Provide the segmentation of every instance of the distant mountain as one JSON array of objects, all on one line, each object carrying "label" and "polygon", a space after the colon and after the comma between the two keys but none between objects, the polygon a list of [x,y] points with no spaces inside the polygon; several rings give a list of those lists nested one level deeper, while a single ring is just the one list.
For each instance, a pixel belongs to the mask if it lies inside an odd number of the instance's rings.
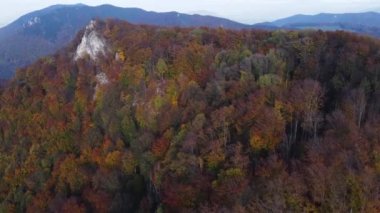
[{"label": "distant mountain", "polygon": [[292,29],[311,29],[334,30],[343,30],[352,32],[380,37],[380,13],[372,12],[367,12],[363,13],[356,13],[334,14],[323,13],[315,15],[297,15],[282,19],[277,20],[269,23],[264,23],[279,28]]},{"label": "distant mountain", "polygon": [[101,19],[114,18],[124,20],[134,24],[145,24],[167,26],[194,27],[202,26],[209,27],[222,27],[232,29],[248,28],[249,26],[226,19],[209,16],[183,14],[175,12],[168,12],[164,13],[150,12],[136,8],[123,8],[107,5],[92,7],[81,4],[75,5],[56,5],[37,11],[25,15],[9,25],[0,29],[0,78],[8,78],[12,77],[16,68],[27,65],[39,58],[46,55],[53,53],[72,40],[79,30],[89,23],[91,19],[97,18]]},{"label": "distant mountain", "polygon": [[356,13],[334,14],[323,13],[316,15],[297,15],[282,19],[277,20],[271,23],[279,27],[281,27],[292,24],[327,24],[348,23],[354,25],[374,26],[378,28],[380,21],[380,13],[372,12],[367,12],[363,13]]}]

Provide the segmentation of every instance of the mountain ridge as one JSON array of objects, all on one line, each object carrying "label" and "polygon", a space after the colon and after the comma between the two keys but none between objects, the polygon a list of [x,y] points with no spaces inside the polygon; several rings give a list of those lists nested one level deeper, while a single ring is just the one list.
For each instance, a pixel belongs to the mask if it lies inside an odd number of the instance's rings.
[{"label": "mountain ridge", "polygon": [[370,26],[377,26],[377,24],[380,20],[380,13],[376,12],[364,12],[360,13],[344,13],[340,14],[332,13],[321,13],[314,15],[309,15],[299,14],[281,19],[276,20],[271,23],[277,26],[285,26],[290,23],[347,23],[363,25]]},{"label": "mountain ridge", "polygon": [[190,15],[173,11],[160,13],[152,11],[148,11],[138,8],[128,8],[116,7],[109,4],[105,4],[97,6],[89,6],[84,4],[66,5],[59,4],[35,11],[22,16],[13,22],[0,29],[0,78],[7,79],[12,77],[16,69],[29,64],[41,57],[51,54],[68,44],[82,28],[88,24],[94,18],[104,19],[111,18],[123,20],[127,21],[133,24],[142,24],[177,27],[211,27],[216,28],[221,27],[231,29],[253,29],[273,30],[282,29],[289,30],[318,29],[330,31],[341,30],[378,37],[380,37],[380,29],[377,25],[380,21],[380,13],[373,12],[340,14],[322,13],[315,15],[304,15],[300,14],[270,22],[264,22],[251,25],[244,24],[224,18],[215,17],[210,15]]},{"label": "mountain ridge", "polygon": [[[163,26],[194,27],[222,27],[236,29],[249,28],[249,26],[223,18],[199,15],[191,15],[175,12],[158,13],[137,8],[125,8],[117,7],[107,4],[96,6],[89,6],[81,4],[77,5],[54,5],[22,16],[18,19],[10,24],[0,29],[0,78],[10,78],[13,74],[15,69],[29,64],[42,56],[51,54],[70,42],[78,31],[95,18],[104,19],[111,18],[124,20],[134,24],[147,24]],[[13,48],[18,46],[26,47],[30,50],[37,50],[33,52],[26,51],[22,48]]]}]

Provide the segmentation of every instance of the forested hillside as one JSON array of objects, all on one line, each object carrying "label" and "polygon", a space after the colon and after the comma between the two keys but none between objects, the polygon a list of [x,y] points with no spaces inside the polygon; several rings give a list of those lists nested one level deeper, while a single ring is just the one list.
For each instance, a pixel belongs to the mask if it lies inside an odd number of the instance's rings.
[{"label": "forested hillside", "polygon": [[154,12],[150,12],[137,8],[123,8],[110,5],[102,5],[93,7],[82,4],[74,5],[55,5],[36,11],[27,14],[6,26],[0,29],[0,79],[9,79],[13,77],[17,68],[25,67],[39,58],[44,57],[55,52],[63,47],[68,45],[78,32],[90,22],[93,18],[104,19],[110,18],[123,20],[136,24],[146,24],[160,26],[197,27],[201,26],[218,28],[223,27],[231,29],[238,29],[247,28],[251,26],[235,22],[227,19],[210,16],[191,15],[175,12],[168,12],[162,13]]},{"label": "forested hillside", "polygon": [[261,212],[380,212],[380,41],[343,32],[301,31],[232,31],[224,29],[190,28],[168,28],[132,25],[121,21],[97,21],[80,33],[70,46],[52,56],[41,59],[27,68],[18,71],[15,78],[1,91],[0,120],[0,212]]}]

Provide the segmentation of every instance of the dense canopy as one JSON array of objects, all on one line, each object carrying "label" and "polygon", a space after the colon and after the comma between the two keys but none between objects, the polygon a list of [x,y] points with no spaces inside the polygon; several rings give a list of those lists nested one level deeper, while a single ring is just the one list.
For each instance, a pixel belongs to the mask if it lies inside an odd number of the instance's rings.
[{"label": "dense canopy", "polygon": [[32,212],[60,211],[67,212],[130,212],[135,211],[184,212],[380,212],[380,41],[343,32],[301,31],[232,31],[223,29],[191,28],[168,28],[132,25],[125,22],[108,20],[96,22],[96,31],[108,44],[107,50],[94,61],[89,55],[74,61],[76,49],[85,31],[80,33],[70,46],[53,56],[43,58],[27,68],[19,70],[12,82],[0,92],[0,211],[11,212],[27,211]]}]

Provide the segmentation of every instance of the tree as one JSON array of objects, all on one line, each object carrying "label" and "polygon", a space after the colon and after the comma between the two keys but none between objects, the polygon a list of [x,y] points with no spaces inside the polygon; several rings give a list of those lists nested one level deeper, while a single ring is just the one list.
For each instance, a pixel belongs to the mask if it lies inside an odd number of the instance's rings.
[{"label": "tree", "polygon": [[[61,164],[59,168],[58,175],[59,177],[57,185],[57,190],[68,194],[81,192],[83,188],[88,182],[88,178],[86,174],[81,170],[80,166],[77,161],[73,155],[69,155]],[[68,188],[65,187],[68,186]]]},{"label": "tree", "polygon": [[254,123],[250,131],[250,143],[251,147],[254,151],[269,150],[273,150],[276,146],[282,139],[285,132],[285,124],[279,113],[269,108],[265,107],[259,112],[261,113],[255,118]]},{"label": "tree", "polygon": [[350,91],[345,101],[345,107],[344,105],[345,110],[349,113],[349,115],[355,122],[358,127],[361,128],[362,122],[364,120],[367,103],[367,101],[365,93],[363,89],[361,88]]},{"label": "tree", "polygon": [[304,81],[297,82],[292,86],[289,92],[289,97],[287,103],[287,110],[291,115],[291,127],[289,136],[288,140],[292,145],[297,139],[299,126],[302,121],[302,125],[305,131],[312,133],[315,141],[317,137],[318,126],[321,122],[321,118],[319,112],[320,108],[322,107],[323,101],[324,92],[320,85],[317,81],[309,79],[302,80]]},{"label": "tree", "polygon": [[168,67],[164,59],[160,58],[157,63],[156,65],[156,69],[157,69],[159,76],[160,74],[160,76],[162,80],[164,76],[167,75],[168,71]]}]

